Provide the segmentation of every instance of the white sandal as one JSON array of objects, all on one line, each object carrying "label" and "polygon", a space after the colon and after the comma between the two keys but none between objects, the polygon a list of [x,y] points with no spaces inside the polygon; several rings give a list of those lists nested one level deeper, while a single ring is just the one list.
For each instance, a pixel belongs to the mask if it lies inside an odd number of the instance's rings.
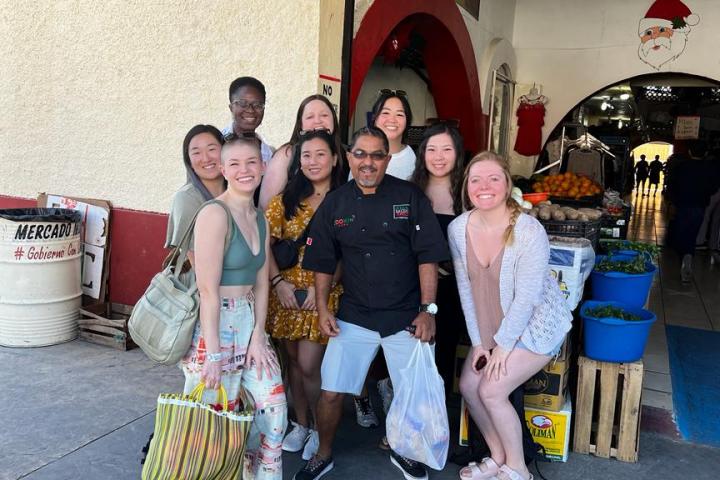
[{"label": "white sandal", "polygon": [[[519,473],[506,465],[502,465],[499,469],[496,479],[500,480],[525,480]],[[533,474],[529,474],[528,480],[534,480]]]},{"label": "white sandal", "polygon": [[[484,457],[480,463],[485,465],[485,471],[481,470],[479,465],[475,462],[471,462],[461,470],[459,475],[461,480],[494,480],[500,468],[494,460],[490,457]],[[470,476],[463,476],[462,473],[465,469],[469,469],[470,473]]]}]

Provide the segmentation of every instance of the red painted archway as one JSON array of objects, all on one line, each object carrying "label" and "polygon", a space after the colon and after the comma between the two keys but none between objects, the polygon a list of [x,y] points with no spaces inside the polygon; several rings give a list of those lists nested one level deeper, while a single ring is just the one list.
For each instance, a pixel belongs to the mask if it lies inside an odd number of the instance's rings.
[{"label": "red painted archway", "polygon": [[397,25],[406,20],[412,22],[415,28],[427,41],[424,58],[432,86],[432,91],[438,115],[443,118],[456,118],[460,120],[460,128],[467,151],[476,151],[485,148],[487,119],[481,109],[481,95],[473,46],[459,8],[454,0],[421,0],[399,2],[386,0],[376,0],[368,10],[353,41],[350,92],[350,116],[354,110],[364,79],[384,42]]}]

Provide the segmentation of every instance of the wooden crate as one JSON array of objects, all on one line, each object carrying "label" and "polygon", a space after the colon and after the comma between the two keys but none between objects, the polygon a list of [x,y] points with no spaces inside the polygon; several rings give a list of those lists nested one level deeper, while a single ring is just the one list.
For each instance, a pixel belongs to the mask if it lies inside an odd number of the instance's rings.
[{"label": "wooden crate", "polygon": [[638,458],[643,366],[642,360],[630,363],[613,363],[596,361],[580,355],[578,362],[579,366],[573,450],[578,453],[591,454],[605,458],[612,457],[625,462],[637,462]]},{"label": "wooden crate", "polygon": [[80,309],[79,330],[79,337],[90,342],[108,346],[122,350],[128,350],[136,346],[129,335],[127,323],[133,308],[132,306],[115,303],[101,303],[93,305],[85,306]]}]

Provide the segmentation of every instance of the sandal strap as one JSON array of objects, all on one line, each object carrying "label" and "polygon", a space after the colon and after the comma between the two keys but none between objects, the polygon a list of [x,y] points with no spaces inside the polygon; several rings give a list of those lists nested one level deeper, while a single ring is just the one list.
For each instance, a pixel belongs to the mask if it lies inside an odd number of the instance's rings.
[{"label": "sandal strap", "polygon": [[[516,471],[506,465],[502,465],[499,470],[497,478],[500,480],[524,480],[520,474]],[[531,474],[529,480],[533,480],[533,476]]]}]

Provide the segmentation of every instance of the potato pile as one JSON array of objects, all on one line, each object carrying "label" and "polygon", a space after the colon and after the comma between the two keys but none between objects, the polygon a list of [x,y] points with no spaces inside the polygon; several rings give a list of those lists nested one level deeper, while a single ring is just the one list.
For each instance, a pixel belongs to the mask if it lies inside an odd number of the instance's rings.
[{"label": "potato pile", "polygon": [[553,204],[548,201],[544,201],[533,207],[528,213],[535,218],[542,220],[564,221],[568,220],[585,222],[599,220],[602,215],[602,211],[598,209],[588,208],[580,208],[576,209],[566,206],[562,206],[558,204]]},{"label": "potato pile", "polygon": [[571,172],[563,173],[541,177],[532,185],[533,192],[549,192],[551,196],[565,197],[577,199],[582,197],[595,195],[603,191],[600,186],[589,178],[584,176],[578,176]]}]

